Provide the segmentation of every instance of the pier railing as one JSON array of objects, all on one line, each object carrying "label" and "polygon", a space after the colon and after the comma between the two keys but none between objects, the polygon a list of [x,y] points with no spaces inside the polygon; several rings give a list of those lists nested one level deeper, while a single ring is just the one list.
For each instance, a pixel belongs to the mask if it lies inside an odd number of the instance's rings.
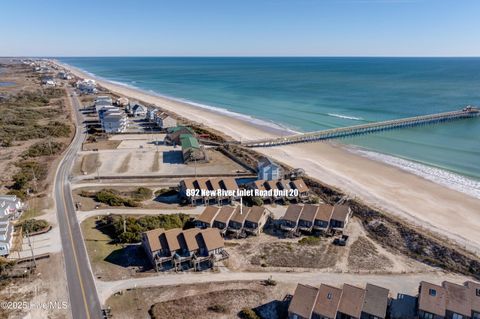
[{"label": "pier railing", "polygon": [[469,106],[461,110],[413,117],[365,124],[306,133],[290,135],[284,137],[244,141],[241,144],[247,147],[266,147],[282,145],[302,143],[326,140],[353,136],[401,128],[430,124],[439,123],[453,120],[469,118],[480,116],[480,109],[475,107]]}]

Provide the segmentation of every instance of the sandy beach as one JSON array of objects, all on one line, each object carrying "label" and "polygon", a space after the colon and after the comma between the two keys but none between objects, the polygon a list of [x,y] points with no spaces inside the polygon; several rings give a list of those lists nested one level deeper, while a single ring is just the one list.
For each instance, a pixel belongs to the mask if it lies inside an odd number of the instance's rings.
[{"label": "sandy beach", "polygon": [[[368,204],[407,220],[419,226],[436,232],[440,235],[449,237],[471,251],[480,252],[480,200],[465,194],[455,191],[392,166],[357,155],[340,146],[323,142],[258,149],[256,150],[290,166],[304,168],[307,174],[364,201]],[[281,132],[207,109],[148,93],[129,87],[113,83],[96,78],[98,84],[115,93],[161,107],[184,117],[203,124],[232,137],[237,140],[246,140],[280,136]],[[61,64],[83,79],[93,77],[75,68]]]}]

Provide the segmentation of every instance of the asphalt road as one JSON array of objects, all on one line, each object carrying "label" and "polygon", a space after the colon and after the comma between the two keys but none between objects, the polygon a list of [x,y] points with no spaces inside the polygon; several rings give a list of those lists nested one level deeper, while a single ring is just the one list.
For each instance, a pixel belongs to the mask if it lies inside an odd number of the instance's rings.
[{"label": "asphalt road", "polygon": [[[75,137],[65,155],[58,168],[55,180],[55,198],[62,245],[64,255],[69,295],[71,313],[73,319],[85,319],[102,318],[101,308],[87,254],[79,224],[77,220],[75,208],[71,194],[69,176],[76,155],[80,148],[84,138],[83,125],[80,121],[80,116],[78,112],[80,103],[76,95],[70,98],[74,111],[77,123],[77,127]],[[69,89],[69,93],[74,92]]]}]

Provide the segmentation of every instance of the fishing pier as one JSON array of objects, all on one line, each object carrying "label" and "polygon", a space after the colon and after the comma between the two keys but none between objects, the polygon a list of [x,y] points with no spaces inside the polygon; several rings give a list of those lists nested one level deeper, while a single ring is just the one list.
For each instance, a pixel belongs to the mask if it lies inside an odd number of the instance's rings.
[{"label": "fishing pier", "polygon": [[377,122],[346,127],[337,128],[313,132],[292,135],[283,137],[245,141],[240,144],[247,147],[270,147],[275,146],[310,142],[327,140],[354,136],[390,130],[431,124],[435,124],[454,120],[470,118],[480,116],[480,109],[472,106],[468,106],[460,110],[412,117],[400,119]]}]

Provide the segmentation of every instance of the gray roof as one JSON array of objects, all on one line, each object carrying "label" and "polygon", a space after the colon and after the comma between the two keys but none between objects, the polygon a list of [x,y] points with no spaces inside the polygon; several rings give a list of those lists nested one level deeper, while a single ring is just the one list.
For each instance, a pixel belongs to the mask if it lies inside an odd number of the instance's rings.
[{"label": "gray roof", "polygon": [[364,312],[379,318],[385,318],[386,314],[387,307],[388,301],[389,290],[372,284],[367,284],[365,290],[366,291],[365,296],[363,307],[363,312]]}]

